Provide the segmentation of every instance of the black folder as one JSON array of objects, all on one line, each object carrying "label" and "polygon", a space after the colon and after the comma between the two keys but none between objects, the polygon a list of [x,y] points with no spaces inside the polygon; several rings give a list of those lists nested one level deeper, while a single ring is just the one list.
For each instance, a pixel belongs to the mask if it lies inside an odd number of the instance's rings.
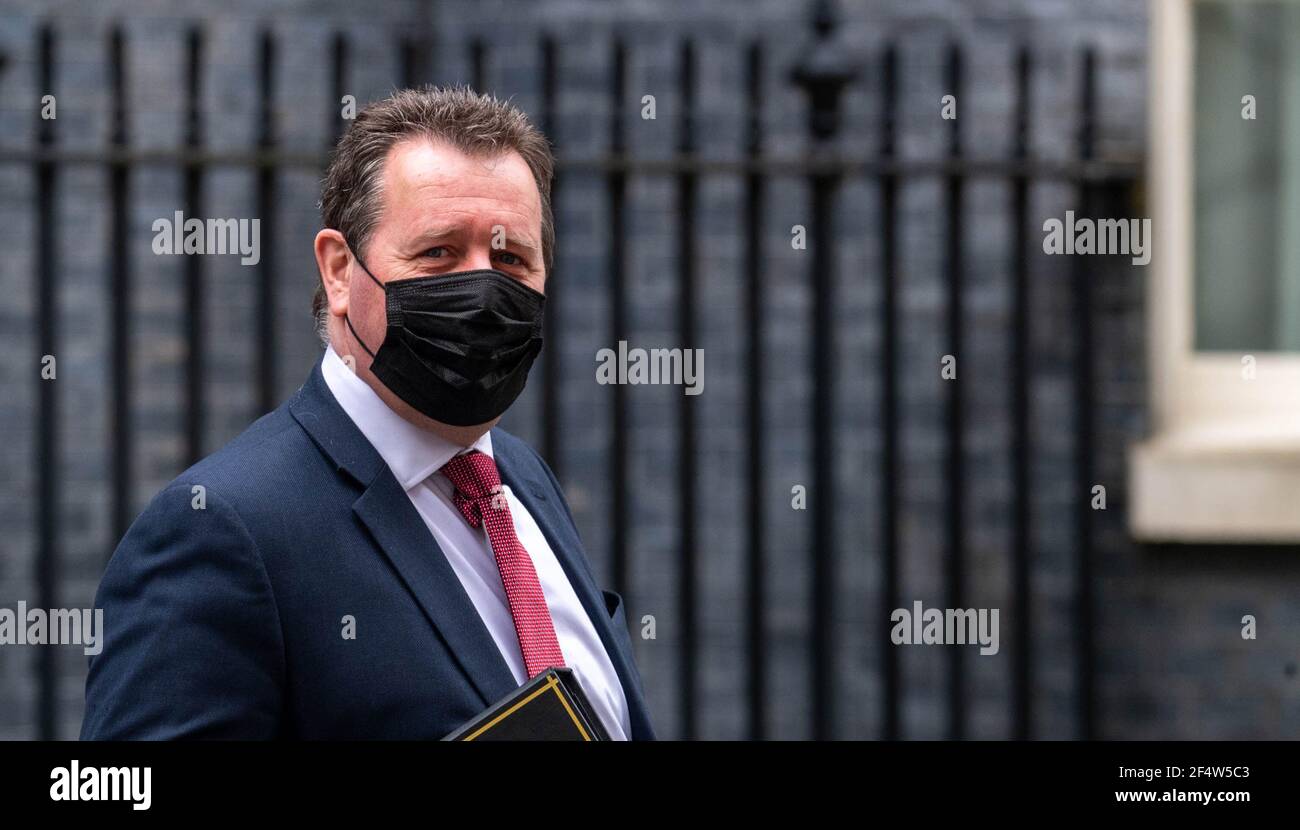
[{"label": "black folder", "polygon": [[522,741],[609,741],[610,737],[570,668],[552,667],[539,674],[442,739],[457,741],[486,740]]}]

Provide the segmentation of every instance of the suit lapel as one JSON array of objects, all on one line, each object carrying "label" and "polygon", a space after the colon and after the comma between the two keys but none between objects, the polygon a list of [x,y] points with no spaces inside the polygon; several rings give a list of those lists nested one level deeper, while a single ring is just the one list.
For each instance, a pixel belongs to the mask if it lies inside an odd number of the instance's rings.
[{"label": "suit lapel", "polygon": [[514,677],[460,581],[413,504],[382,459],[335,400],[323,378],[319,361],[310,378],[290,404],[290,411],[324,453],[333,460],[340,472],[346,473],[366,489],[352,507],[461,666],[487,706],[517,688]]},{"label": "suit lapel", "polygon": [[514,677],[459,579],[414,506],[391,472],[386,467],[353,506],[353,510],[367,527],[481,695],[486,707],[518,687]]},{"label": "suit lapel", "polygon": [[554,501],[546,495],[548,489],[541,482],[521,474],[513,454],[505,449],[504,443],[494,443],[494,455],[503,482],[528,510],[554,552],[600,638],[621,682],[629,707],[629,718],[634,733],[629,738],[647,738],[653,736],[640,683],[630,654],[626,652],[616,635],[603,596],[584,562],[580,561],[581,542],[568,528],[569,523],[560,520],[560,512]]}]

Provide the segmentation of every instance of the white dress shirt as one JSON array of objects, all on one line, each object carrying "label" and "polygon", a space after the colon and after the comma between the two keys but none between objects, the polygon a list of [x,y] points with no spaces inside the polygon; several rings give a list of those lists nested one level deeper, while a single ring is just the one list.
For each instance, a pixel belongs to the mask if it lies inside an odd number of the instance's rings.
[{"label": "white dress shirt", "polygon": [[[466,449],[412,424],[390,409],[368,384],[354,374],[332,348],[327,348],[322,367],[323,377],[337,402],[379,453],[419,513],[459,579],[519,685],[528,679],[511,612],[485,526],[473,528],[452,502],[452,483],[438,471],[454,456],[472,449],[493,456],[490,432]],[[503,482],[516,534],[533,561],[567,666],[573,670],[612,738],[625,741],[631,730],[625,693],[599,636],[552,549],[526,508]]]}]

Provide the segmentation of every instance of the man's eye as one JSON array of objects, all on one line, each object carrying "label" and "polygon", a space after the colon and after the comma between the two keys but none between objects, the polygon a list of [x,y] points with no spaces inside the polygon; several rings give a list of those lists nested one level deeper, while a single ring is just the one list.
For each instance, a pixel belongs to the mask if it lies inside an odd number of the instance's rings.
[{"label": "man's eye", "polygon": [[444,255],[446,248],[443,246],[437,246],[427,250],[424,254],[424,256],[429,257],[438,258]]},{"label": "man's eye", "polygon": [[505,264],[510,265],[523,265],[523,260],[515,254],[504,251],[498,254],[498,258],[505,258]]}]

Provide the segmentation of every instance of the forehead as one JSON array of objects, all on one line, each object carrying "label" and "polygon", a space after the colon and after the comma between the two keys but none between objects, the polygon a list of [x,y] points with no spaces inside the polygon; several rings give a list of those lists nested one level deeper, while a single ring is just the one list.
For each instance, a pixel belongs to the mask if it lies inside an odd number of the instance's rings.
[{"label": "forehead", "polygon": [[527,164],[518,152],[511,150],[495,155],[468,154],[441,140],[422,138],[399,142],[390,149],[385,164],[383,193],[386,218],[416,224],[431,218],[486,221],[490,224],[525,225],[521,230],[537,231],[541,221],[540,194]]}]

